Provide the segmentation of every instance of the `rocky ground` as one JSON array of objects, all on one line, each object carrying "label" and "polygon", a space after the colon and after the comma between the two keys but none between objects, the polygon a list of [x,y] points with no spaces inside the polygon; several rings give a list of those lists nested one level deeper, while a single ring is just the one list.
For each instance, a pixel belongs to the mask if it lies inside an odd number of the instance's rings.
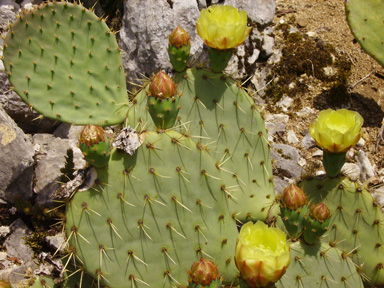
[{"label": "rocky ground", "polygon": [[[249,40],[238,49],[229,66],[227,73],[237,78],[255,99],[265,119],[272,148],[276,189],[277,194],[290,182],[299,181],[303,176],[324,173],[321,162],[322,154],[308,133],[308,127],[320,110],[328,108],[346,108],[358,111],[365,119],[363,137],[355,148],[348,152],[344,173],[362,183],[379,199],[384,210],[384,191],[381,187],[384,180],[384,131],[382,127],[384,102],[384,69],[362,50],[354,40],[346,22],[343,2],[339,0],[295,0],[243,1],[227,0],[223,2],[248,10],[250,23],[254,28]],[[85,164],[76,142],[81,128],[43,118],[36,112],[30,110],[11,89],[5,73],[1,71],[0,76],[0,177],[0,278],[8,277],[15,282],[37,273],[54,274],[60,270],[61,265],[52,255],[65,240],[61,224],[64,219],[63,208],[53,210],[52,193],[59,188],[65,159],[74,159],[74,169],[83,169]],[[108,24],[116,30],[120,29],[119,42],[125,52],[123,59],[129,82],[133,82],[160,69],[170,70],[166,51],[168,30],[180,23],[187,30],[194,41],[192,45],[193,65],[201,65],[207,57],[201,42],[197,37],[194,26],[199,10],[214,1],[158,1],[158,7],[151,1],[138,1],[100,1],[95,7],[96,14],[109,16]],[[5,34],[9,20],[13,21],[21,8],[30,9],[40,1],[26,0],[22,1],[0,0],[0,32]],[[83,3],[91,8],[96,1],[88,0]]]}]

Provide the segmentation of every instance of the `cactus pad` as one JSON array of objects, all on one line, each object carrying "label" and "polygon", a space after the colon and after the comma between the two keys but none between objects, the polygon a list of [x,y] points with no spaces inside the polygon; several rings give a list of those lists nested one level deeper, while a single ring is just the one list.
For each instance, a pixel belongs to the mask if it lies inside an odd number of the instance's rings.
[{"label": "cactus pad", "polygon": [[374,58],[380,65],[384,66],[384,4],[383,0],[347,0],[345,6],[346,6],[347,18],[351,31],[356,39],[366,52]]},{"label": "cactus pad", "polygon": [[368,191],[346,178],[341,177],[337,178],[311,179],[303,181],[300,185],[308,196],[312,204],[322,202],[327,205],[332,215],[330,219],[329,230],[323,237],[323,241],[329,242],[330,246],[339,248],[345,257],[350,257],[358,267],[360,275],[371,284],[379,286],[384,284],[384,217],[377,204]]},{"label": "cactus pad", "polygon": [[11,26],[4,43],[4,64],[10,81],[18,95],[29,105],[45,116],[65,122],[79,124],[110,125],[123,122],[125,118],[127,108],[123,105],[128,103],[125,77],[122,65],[120,52],[114,35],[103,21],[82,6],[64,2],[43,4],[35,10],[21,14],[17,20]]},{"label": "cactus pad", "polygon": [[[223,188],[227,196],[227,200],[231,213],[241,222],[260,220],[265,220],[274,200],[274,188],[272,180],[272,167],[270,157],[270,152],[264,122],[257,109],[252,98],[233,80],[220,73],[214,73],[206,70],[188,69],[184,72],[176,74],[174,81],[177,85],[178,92],[182,95],[180,99],[180,109],[177,120],[173,129],[188,137],[194,139],[202,149],[207,151],[214,160],[217,168],[225,179],[227,186]],[[147,110],[146,87],[132,101],[133,105],[129,108],[128,117],[128,124],[138,130],[144,129],[155,130],[153,122]]]},{"label": "cactus pad", "polygon": [[356,268],[353,263],[348,257],[344,258],[341,251],[336,248],[332,247],[325,243],[320,243],[318,240],[315,244],[310,245],[300,242],[298,242],[291,244],[291,263],[287,270],[286,274],[276,283],[276,288],[298,288],[309,287],[313,288],[318,287],[346,287],[363,288],[363,284],[360,277],[356,271]]},{"label": "cactus pad", "polygon": [[192,140],[174,131],[160,133],[148,132],[141,134],[146,137],[144,143],[138,148],[133,156],[114,150],[107,168],[98,169],[99,185],[87,191],[76,193],[67,208],[67,219],[66,228],[70,245],[76,246],[76,254],[84,263],[84,269],[102,284],[113,288],[124,287],[138,287],[145,286],[144,282],[153,287],[170,287],[180,285],[187,285],[188,271],[193,263],[202,257],[214,260],[226,281],[230,282],[235,278],[236,272],[233,259],[234,249],[238,233],[234,221],[228,211],[226,193],[222,189],[226,184],[213,159]]}]

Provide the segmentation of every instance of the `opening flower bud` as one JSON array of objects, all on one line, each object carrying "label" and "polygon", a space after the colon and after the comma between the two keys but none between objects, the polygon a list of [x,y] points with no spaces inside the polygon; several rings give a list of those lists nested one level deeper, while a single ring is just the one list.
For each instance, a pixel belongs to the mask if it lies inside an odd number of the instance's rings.
[{"label": "opening flower bud", "polygon": [[89,147],[99,143],[105,141],[104,130],[102,127],[89,124],[90,125],[85,126],[80,135],[79,142],[85,144]]},{"label": "opening flower bud", "polygon": [[283,205],[288,208],[292,210],[296,210],[299,208],[304,206],[307,202],[307,197],[302,189],[297,186],[293,184],[291,184],[286,188],[284,189],[281,200]]},{"label": "opening flower bud", "polygon": [[241,11],[229,5],[213,5],[200,11],[200,16],[196,23],[197,32],[207,46],[217,49],[231,49],[237,47],[245,41],[252,28],[247,26],[247,11]]},{"label": "opening flower bud", "polygon": [[149,89],[150,95],[155,97],[156,98],[165,99],[163,98],[169,99],[167,98],[173,97],[177,95],[177,86],[173,81],[170,76],[169,76],[165,73],[163,71],[159,71],[154,77],[149,87]]},{"label": "opening flower bud", "polygon": [[206,286],[210,285],[213,281],[220,280],[220,276],[218,271],[217,266],[212,260],[202,258],[198,261],[194,262],[192,266],[191,267],[190,271],[188,271],[189,277],[189,282],[204,286]]},{"label": "opening flower bud", "polygon": [[278,228],[266,226],[263,222],[259,221],[254,224],[249,222],[242,226],[236,246],[235,257],[235,263],[241,274],[241,278],[245,281],[249,288],[258,287],[267,287],[273,283],[277,282],[284,274],[291,261],[289,244],[288,246],[285,233]]},{"label": "opening flower bud", "polygon": [[186,31],[179,25],[171,32],[171,33],[169,36],[169,45],[172,45],[178,48],[180,48],[183,46],[188,46],[186,45],[190,44],[190,37]]},{"label": "opening flower bud", "polygon": [[321,202],[310,207],[310,216],[315,219],[320,221],[324,221],[329,219],[331,216],[331,214],[328,208],[325,204]]},{"label": "opening flower bud", "polygon": [[342,109],[336,110],[328,109],[320,112],[316,121],[310,125],[309,132],[316,142],[316,144],[324,150],[333,153],[344,153],[356,144],[359,140],[362,134],[361,128],[364,120],[358,112]]}]

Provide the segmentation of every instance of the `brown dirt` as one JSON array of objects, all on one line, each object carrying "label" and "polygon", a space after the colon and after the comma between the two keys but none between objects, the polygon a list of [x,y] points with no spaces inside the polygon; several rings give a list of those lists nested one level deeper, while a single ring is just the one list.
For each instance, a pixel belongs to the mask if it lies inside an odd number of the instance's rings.
[{"label": "brown dirt", "polygon": [[[295,97],[299,99],[294,106],[287,129],[293,129],[299,137],[304,133],[316,116],[312,115],[308,117],[298,117],[295,112],[306,106],[319,110],[329,108],[346,108],[357,111],[362,115],[365,121],[363,137],[366,141],[364,149],[373,165],[380,169],[384,167],[384,147],[380,142],[380,134],[384,113],[384,69],[375,60],[365,53],[359,44],[355,41],[347,23],[343,0],[276,0],[276,12],[275,23],[276,27],[283,22],[288,23],[295,27],[304,35],[311,33],[310,38],[332,45],[340,56],[345,57],[351,64],[351,73],[348,78],[347,85],[348,90],[351,94],[351,101],[334,106],[323,99],[330,89],[321,81],[308,77],[306,85],[311,88]],[[308,164],[305,168],[317,170],[321,165],[318,160],[311,159],[314,149],[307,151],[301,151]],[[276,33],[276,45],[286,45],[285,40]],[[369,179],[377,184],[377,179]],[[286,140],[283,135],[281,142]]]}]

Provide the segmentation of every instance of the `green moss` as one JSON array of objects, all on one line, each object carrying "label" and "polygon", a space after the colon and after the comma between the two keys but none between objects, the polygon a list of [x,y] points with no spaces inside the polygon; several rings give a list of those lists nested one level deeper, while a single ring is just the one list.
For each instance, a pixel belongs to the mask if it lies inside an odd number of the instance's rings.
[{"label": "green moss", "polygon": [[282,33],[285,38],[285,46],[282,51],[282,56],[280,62],[276,64],[273,70],[275,74],[270,76],[269,81],[274,76],[276,80],[266,90],[266,98],[271,99],[278,102],[284,94],[293,98],[303,94],[308,91],[307,78],[311,77],[324,83],[326,88],[333,89],[337,92],[336,97],[343,101],[348,97],[347,88],[348,78],[351,72],[351,63],[347,57],[340,55],[332,45],[319,39],[309,37],[299,32],[287,34],[287,26],[282,26]]}]

